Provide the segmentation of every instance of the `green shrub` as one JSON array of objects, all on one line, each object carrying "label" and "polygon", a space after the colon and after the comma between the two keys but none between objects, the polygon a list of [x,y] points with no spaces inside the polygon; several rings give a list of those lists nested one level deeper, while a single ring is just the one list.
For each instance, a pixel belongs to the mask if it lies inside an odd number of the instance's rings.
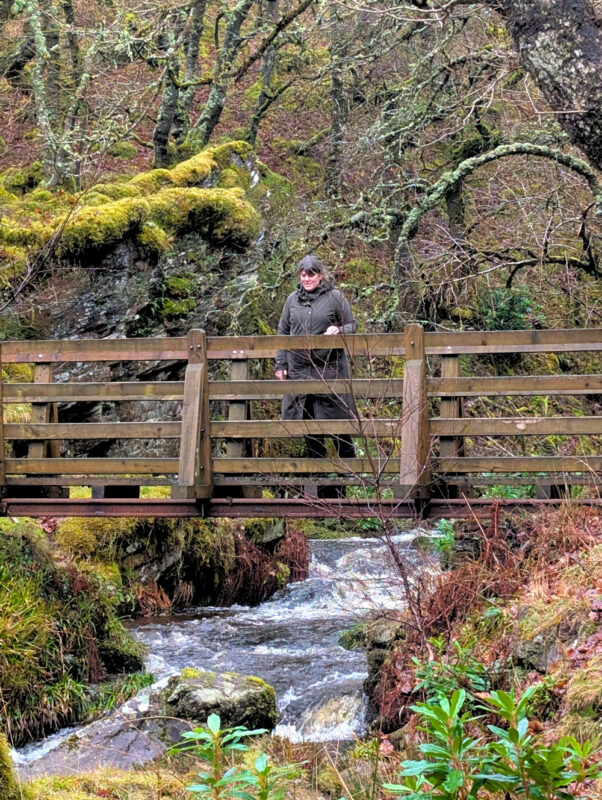
[{"label": "green shrub", "polygon": [[574,737],[566,737],[554,744],[547,744],[530,734],[527,707],[537,687],[532,685],[517,701],[513,692],[494,691],[479,709],[498,718],[500,724],[489,724],[483,729],[483,718],[462,711],[467,696],[465,690],[457,689],[450,698],[442,697],[412,706],[424,723],[420,729],[426,733],[427,741],[418,746],[424,757],[420,760],[407,760],[402,763],[401,784],[384,784],[386,790],[416,800],[435,798],[442,800],[474,800],[486,796],[520,797],[541,800],[555,798],[569,799],[589,796],[591,781],[602,778],[602,764],[598,761],[600,749],[590,741],[580,745]]}]

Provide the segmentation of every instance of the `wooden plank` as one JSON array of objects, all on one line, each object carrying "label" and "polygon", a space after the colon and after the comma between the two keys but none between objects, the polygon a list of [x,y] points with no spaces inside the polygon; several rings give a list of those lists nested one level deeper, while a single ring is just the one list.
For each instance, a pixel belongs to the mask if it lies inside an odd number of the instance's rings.
[{"label": "wooden plank", "polygon": [[[32,403],[31,418],[32,423],[46,423],[50,422],[51,412],[51,406],[47,403],[37,403]],[[30,444],[28,448],[28,458],[41,458],[47,455],[55,458],[60,456],[60,451],[51,453],[49,451],[48,443],[45,441],[35,441]],[[45,384],[54,382],[52,366],[47,363],[39,363],[35,365],[34,374],[34,384],[43,383]]]},{"label": "wooden plank", "polygon": [[10,458],[6,460],[6,474],[21,475],[42,475],[77,474],[82,476],[98,474],[147,474],[151,475],[164,474],[174,474],[178,472],[178,460],[167,458],[64,458],[22,459]]},{"label": "wooden plank", "polygon": [[[226,456],[232,458],[239,458],[253,455],[253,442],[248,438],[234,437],[228,439],[226,447]],[[251,408],[249,401],[229,401],[228,420],[236,426],[249,420]],[[230,377],[232,381],[247,381],[250,373],[248,359],[240,357],[232,360],[230,370]],[[259,488],[247,485],[240,485],[238,490],[242,497],[251,498],[258,498],[262,495]]]},{"label": "wooden plank", "polygon": [[344,459],[282,458],[245,458],[239,459],[213,458],[213,474],[268,474],[276,476],[288,474],[301,473],[311,474],[320,473],[341,473],[366,474],[368,483],[381,473],[397,473],[399,469],[399,463],[397,459],[387,458],[379,459],[364,458]]},{"label": "wooden plank", "polygon": [[30,341],[13,341],[5,342],[5,363],[42,363],[102,361],[183,360],[187,359],[187,343],[186,338],[94,339]]},{"label": "wooden plank", "polygon": [[555,352],[576,352],[585,350],[598,351],[602,350],[602,327],[591,329],[565,329],[464,332],[448,331],[450,332],[425,333],[425,351],[427,355],[450,355],[466,353],[477,354]]},{"label": "wooden plank", "polygon": [[344,394],[351,393],[357,399],[375,398],[379,399],[392,398],[401,398],[403,390],[403,379],[394,379],[381,378],[377,379],[337,379],[328,382],[324,380],[293,380],[281,381],[277,380],[247,381],[209,381],[209,391],[211,399],[227,400],[268,399],[277,399],[286,394]]},{"label": "wooden plank", "polygon": [[137,487],[144,486],[170,486],[175,485],[175,477],[150,477],[146,475],[135,477],[118,477],[114,475],[109,475],[104,477],[84,475],[71,476],[67,475],[39,476],[34,477],[20,475],[7,477],[7,485],[16,486],[82,486],[86,487],[97,486],[133,486]]},{"label": "wooden plank", "polygon": [[307,336],[286,336],[208,337],[208,359],[252,358],[274,358],[278,349],[292,350],[325,349],[344,349],[351,357],[364,356],[404,356],[403,334],[398,333],[378,334],[340,334],[337,338],[338,348],[333,348],[332,337],[323,335]]},{"label": "wooden plank", "polygon": [[[248,420],[248,401],[230,400],[228,410],[228,421],[238,423]],[[232,381],[239,381],[246,382],[249,377],[249,363],[247,359],[240,359],[232,361],[230,375]],[[248,455],[248,444],[239,437],[238,440],[234,439],[228,442],[226,448],[226,453],[229,458],[239,458],[244,455]],[[213,435],[213,426],[211,426],[211,431]]]},{"label": "wooden plank", "polygon": [[4,403],[29,402],[72,402],[119,401],[155,401],[182,400],[184,392],[184,383],[180,381],[167,381],[163,382],[135,382],[69,383],[25,383],[5,384]]},{"label": "wooden plank", "polygon": [[380,437],[401,437],[401,419],[340,419],[338,420],[257,420],[237,422],[231,421],[211,421],[211,435],[215,437],[222,437],[235,439],[254,438],[293,438],[308,435],[329,435],[348,434],[365,439],[372,439]]},{"label": "wooden plank", "polygon": [[52,441],[66,439],[97,440],[122,439],[176,439],[181,437],[181,422],[150,422],[112,423],[11,423],[5,425],[5,438],[11,440],[32,440],[43,439]]},{"label": "wooden plank", "polygon": [[602,394],[602,374],[590,375],[518,376],[484,377],[435,378],[427,379],[427,390],[430,397],[439,397],[471,396],[475,397],[520,395],[525,396],[591,394]]},{"label": "wooden plank", "polygon": [[195,329],[188,333],[188,364],[185,375],[178,480],[176,494],[178,498],[194,497],[198,498],[211,496],[211,442],[209,426],[209,402],[206,339],[204,331]]},{"label": "wooden plank", "polygon": [[528,476],[524,475],[518,476],[514,475],[510,477],[499,475],[494,477],[477,475],[470,475],[456,476],[452,474],[447,474],[445,479],[446,485],[456,485],[462,487],[479,487],[500,485],[509,486],[549,486],[551,482],[557,485],[568,486],[575,485],[584,486],[582,485],[601,486],[601,476],[590,472],[579,475],[575,474],[569,474],[555,475],[552,481],[549,473],[542,476],[534,474]]},{"label": "wooden plank", "polygon": [[602,456],[576,456],[542,457],[471,457],[435,459],[435,468],[441,472],[454,472],[458,473],[479,472],[491,473],[518,472],[600,472],[602,468]]},{"label": "wooden plank", "polygon": [[[458,418],[462,417],[462,399],[457,397],[445,398],[441,399],[440,414],[440,418]],[[442,457],[457,457],[459,454],[459,442],[455,434],[449,434],[438,432],[441,437],[439,448],[439,452]],[[443,380],[447,379],[460,377],[460,364],[458,356],[453,356],[443,355],[441,358],[441,376]],[[429,428],[431,435],[433,435],[433,422],[431,422]]]},{"label": "wooden plank", "polygon": [[557,417],[531,417],[447,419],[439,418],[430,420],[430,429],[431,435],[464,437],[473,436],[573,435],[602,435],[602,417]]},{"label": "wooden plank", "polygon": [[[187,340],[182,337],[169,338],[109,339],[30,341],[17,341],[5,342],[4,362],[51,363],[77,361],[185,360],[187,356]],[[560,352],[587,350],[602,351],[602,328],[566,330],[555,329],[542,331],[458,332],[426,333],[425,338],[425,354],[455,355],[459,353]],[[208,355],[209,359],[238,357],[241,352],[248,358],[273,358],[277,349],[311,349],[332,347],[332,339],[324,336],[300,337],[258,336],[254,337],[210,337],[208,341]],[[338,340],[352,356],[401,356],[405,354],[402,333],[387,334],[370,334],[342,335]]]},{"label": "wooden plank", "polygon": [[429,446],[428,417],[428,403],[426,391],[426,367],[424,355],[424,340],[422,327],[418,325],[411,325],[406,328],[405,340],[406,358],[404,369],[400,469],[400,484],[402,492],[415,496],[423,491],[430,480],[428,465]]}]

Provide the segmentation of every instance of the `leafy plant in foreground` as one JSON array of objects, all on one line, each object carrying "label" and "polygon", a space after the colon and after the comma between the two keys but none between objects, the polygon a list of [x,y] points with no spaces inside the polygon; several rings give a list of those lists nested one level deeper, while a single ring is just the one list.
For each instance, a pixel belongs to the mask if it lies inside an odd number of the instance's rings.
[{"label": "leafy plant in foreground", "polygon": [[172,752],[183,751],[192,753],[207,765],[206,771],[199,772],[200,782],[188,786],[187,790],[202,797],[214,800],[224,800],[231,798],[241,798],[245,800],[284,800],[284,781],[296,777],[299,773],[298,765],[277,766],[269,763],[268,756],[262,753],[255,760],[251,769],[237,767],[233,762],[232,756],[238,752],[245,752],[249,749],[242,739],[267,733],[266,729],[249,730],[243,726],[222,729],[220,717],[212,713],[208,718],[206,728],[199,728],[183,733],[183,742],[172,748]]},{"label": "leafy plant in foreground", "polygon": [[467,712],[461,713],[467,694],[460,688],[449,698],[445,697],[412,706],[426,724],[420,729],[428,733],[430,740],[418,746],[426,758],[403,761],[400,776],[404,781],[399,784],[385,784],[384,788],[393,793],[404,795],[412,800],[423,798],[440,798],[444,800],[476,800],[481,792],[542,800],[557,798],[564,800],[585,796],[585,787],[587,783],[602,777],[602,764],[593,762],[599,747],[591,742],[580,744],[571,736],[549,746],[540,742],[530,734],[526,711],[530,697],[537,687],[533,686],[526,690],[517,702],[513,692],[493,691],[489,698],[490,706],[481,706],[483,711],[496,714],[507,727],[486,725],[493,738],[487,739],[478,730],[483,716],[472,716]]}]

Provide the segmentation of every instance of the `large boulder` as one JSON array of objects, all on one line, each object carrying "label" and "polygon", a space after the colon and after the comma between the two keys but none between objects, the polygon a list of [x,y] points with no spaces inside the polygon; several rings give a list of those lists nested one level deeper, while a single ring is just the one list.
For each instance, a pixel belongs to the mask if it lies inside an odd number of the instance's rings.
[{"label": "large boulder", "polygon": [[206,724],[209,715],[214,712],[220,716],[223,728],[240,725],[252,729],[260,728],[273,729],[277,720],[275,690],[259,678],[239,675],[231,672],[222,674],[188,668],[181,673],[144,690],[110,716],[84,727],[66,739],[56,748],[27,763],[18,763],[20,775],[25,780],[44,775],[63,775],[80,774],[102,767],[125,769],[155,760],[162,756],[170,746],[179,741],[183,732]]}]

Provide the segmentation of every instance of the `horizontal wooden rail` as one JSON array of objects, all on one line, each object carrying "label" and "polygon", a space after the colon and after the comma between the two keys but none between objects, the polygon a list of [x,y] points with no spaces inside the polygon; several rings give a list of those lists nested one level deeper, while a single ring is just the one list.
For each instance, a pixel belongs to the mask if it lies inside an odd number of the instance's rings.
[{"label": "horizontal wooden rail", "polygon": [[[402,421],[398,419],[364,419],[271,421],[211,421],[211,436],[236,439],[255,438],[293,438],[308,435],[330,435],[349,434],[358,438],[400,437]],[[453,436],[457,437],[531,435],[602,435],[602,417],[550,417],[540,418],[514,417],[510,418],[432,418],[429,423],[431,436]],[[5,436],[7,440],[35,441],[40,440],[180,439],[181,422],[133,422],[122,423],[5,423]]]},{"label": "horizontal wooden rail", "polygon": [[520,417],[498,418],[432,418],[429,423],[430,432],[431,436],[448,436],[461,437],[484,436],[567,435],[602,435],[602,417],[579,417],[575,418],[555,416],[556,417]]},{"label": "horizontal wooden rail", "polygon": [[215,474],[275,474],[300,473],[304,474],[327,473],[347,473],[366,474],[374,477],[382,472],[393,473],[399,473],[399,461],[395,458],[380,459],[376,458],[330,459],[298,458],[214,458],[213,463],[213,469]]},{"label": "horizontal wooden rail", "polygon": [[517,353],[602,351],[602,328],[588,329],[513,330],[509,331],[467,332],[447,332],[425,333],[425,355],[494,354]]},{"label": "horizontal wooden rail", "polygon": [[179,439],[181,435],[181,422],[120,422],[112,423],[5,423],[5,438],[9,440],[67,440],[71,439],[86,440],[152,439]]},{"label": "horizontal wooden rail", "polygon": [[210,381],[209,386],[209,394],[212,399],[229,400],[241,400],[278,399],[287,394],[332,394],[337,395],[352,394],[356,399],[381,398],[401,398],[403,385],[402,379],[361,379],[316,380],[289,380],[285,381],[273,380],[249,381]]},{"label": "horizontal wooden rail", "polygon": [[274,358],[277,350],[299,350],[303,351],[319,349],[327,350],[336,349],[344,349],[351,357],[404,356],[404,333],[379,334],[370,334],[340,335],[335,337],[323,335],[301,336],[286,336],[282,335],[251,337],[208,337],[208,359],[225,359],[240,358],[257,359]]},{"label": "horizontal wooden rail", "polygon": [[526,457],[503,456],[501,457],[472,457],[444,458],[435,460],[436,468],[439,472],[469,473],[473,472],[496,473],[531,472],[599,472],[602,468],[602,456],[555,456],[546,457],[542,456]]},{"label": "horizontal wooden rail", "polygon": [[341,419],[337,420],[284,420],[212,421],[211,426],[211,436],[237,439],[252,438],[288,438],[308,435],[327,435],[350,434],[357,437],[373,438],[382,436],[387,437],[399,437],[401,428],[401,419]]},{"label": "horizontal wooden rail", "polygon": [[427,379],[427,391],[430,397],[463,397],[508,396],[512,395],[529,396],[555,395],[594,394],[602,393],[602,374],[589,375],[516,376],[484,377],[434,378]]},{"label": "horizontal wooden rail", "polygon": [[187,339],[183,337],[173,338],[147,338],[68,340],[26,341],[9,341],[3,343],[3,363],[48,363],[77,362],[183,360],[187,358]]},{"label": "horizontal wooden rail", "polygon": [[177,381],[166,381],[162,382],[152,382],[54,383],[26,383],[4,384],[4,403],[41,402],[98,402],[145,401],[179,401],[183,399],[184,383]]},{"label": "horizontal wooden rail", "polygon": [[[24,341],[3,342],[3,363],[35,363],[188,360],[188,346],[186,337],[169,338],[111,339]],[[602,350],[602,328],[576,329],[524,330],[481,332],[437,332],[424,334],[426,355],[486,354],[597,351]],[[240,358],[261,359],[274,357],[278,349],[329,349],[333,347],[333,336],[308,336],[208,337],[207,355],[210,360]],[[336,342],[352,356],[405,356],[404,333],[340,335]]]},{"label": "horizontal wooden rail", "polygon": [[138,474],[142,475],[173,474],[178,473],[178,459],[161,458],[24,458],[7,458],[6,463],[6,474],[26,475],[78,474],[84,476],[98,474]]}]

